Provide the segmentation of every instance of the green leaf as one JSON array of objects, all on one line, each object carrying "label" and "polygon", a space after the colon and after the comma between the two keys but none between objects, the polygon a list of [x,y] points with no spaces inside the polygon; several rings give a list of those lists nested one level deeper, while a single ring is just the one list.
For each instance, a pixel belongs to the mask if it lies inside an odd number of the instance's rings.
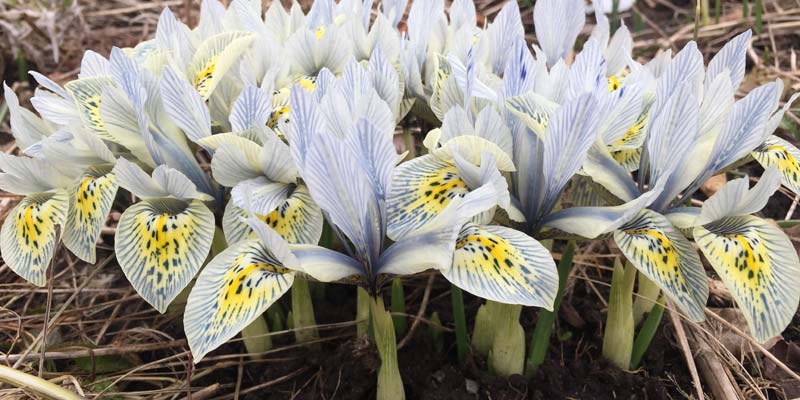
[{"label": "green leaf", "polygon": [[135,363],[125,357],[117,355],[104,355],[106,356],[84,357],[80,357],[73,359],[77,368],[86,373],[103,374],[111,373],[124,370],[135,366]]},{"label": "green leaf", "polygon": [[656,332],[662,318],[664,310],[665,299],[664,295],[661,295],[658,301],[649,313],[647,318],[641,328],[635,339],[631,356],[630,369],[637,369]]},{"label": "green leaf", "polygon": [[[399,278],[395,278],[392,282],[391,295],[391,308],[393,313],[402,314],[406,314],[405,296],[402,282]],[[396,335],[403,335],[407,329],[407,319],[405,315],[393,315],[393,319]]]},{"label": "green leaf", "polygon": [[554,311],[540,310],[538,319],[529,346],[529,352],[525,368],[525,373],[526,377],[530,378],[544,361],[549,345],[553,324],[563,296],[564,290],[572,264],[575,248],[575,240],[569,240],[565,248],[562,257],[557,267],[559,276],[559,285],[553,308]]},{"label": "green leaf", "polygon": [[440,354],[444,349],[444,333],[443,328],[440,317],[437,312],[433,312],[430,318],[431,323],[429,326],[429,331],[433,345],[434,349]]},{"label": "green leaf", "polygon": [[643,273],[639,270],[638,275],[637,297],[635,295],[633,307],[634,323],[638,325],[646,313],[650,312],[656,303],[660,293],[660,288]]},{"label": "green leaf", "polygon": [[454,285],[451,285],[451,297],[454,317],[456,338],[456,344],[458,359],[461,364],[466,360],[467,344],[466,320],[463,301],[463,293],[461,289]]}]

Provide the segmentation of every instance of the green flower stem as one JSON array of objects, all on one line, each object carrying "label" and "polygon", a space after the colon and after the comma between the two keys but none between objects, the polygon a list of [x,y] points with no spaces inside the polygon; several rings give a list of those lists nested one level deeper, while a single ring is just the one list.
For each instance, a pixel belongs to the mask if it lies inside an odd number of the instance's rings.
[{"label": "green flower stem", "polygon": [[399,371],[397,356],[396,338],[391,315],[385,308],[381,297],[372,297],[370,303],[370,309],[376,345],[381,359],[381,365],[378,372],[377,392],[376,396],[377,400],[405,400],[405,395],[402,380]]},{"label": "green flower stem", "polygon": [[461,289],[454,285],[451,285],[451,296],[455,326],[457,355],[459,362],[462,363],[466,360],[467,348],[467,330],[463,299],[463,293]]},{"label": "green flower stem", "polygon": [[615,365],[622,369],[626,369],[630,366],[634,337],[634,323],[632,294],[637,270],[628,262],[624,267],[619,259],[615,261],[608,307],[608,312],[603,339],[602,354]]},{"label": "green flower stem", "polygon": [[490,370],[495,374],[501,376],[509,376],[515,374],[522,374],[525,362],[525,333],[519,321],[522,305],[513,305],[500,303],[496,303],[496,307],[497,313],[494,317],[496,331],[489,356],[489,362]]},{"label": "green flower stem", "polygon": [[[243,329],[241,333],[245,347],[248,353],[263,353],[272,348],[272,341],[266,320],[263,315],[259,315],[253,322]],[[257,355],[251,355],[255,359],[261,358]]]},{"label": "green flower stem", "polygon": [[480,306],[476,316],[471,343],[474,351],[484,357],[487,357],[493,344],[496,330],[496,317],[499,311],[500,303],[492,301],[487,301],[484,305]]},{"label": "green flower stem", "polygon": [[395,278],[392,282],[391,293],[391,311],[396,314],[392,316],[396,335],[403,335],[407,330],[407,318],[404,314],[406,313],[406,308],[404,290],[402,282],[399,278]]},{"label": "green flower stem", "polygon": [[414,137],[412,129],[408,128],[403,128],[403,139],[405,147],[408,153],[404,160],[407,161],[412,159],[417,156],[416,148],[415,143],[416,145],[415,137]]},{"label": "green flower stem", "polygon": [[649,313],[658,300],[660,289],[657,284],[648,278],[640,271],[638,273],[638,282],[637,295],[634,301],[633,308],[634,324],[637,325],[641,322],[645,314]]},{"label": "green flower stem", "polygon": [[619,10],[619,0],[612,0],[612,9],[610,21],[610,32],[614,32],[618,29],[620,25]]},{"label": "green flower stem", "polygon": [[43,379],[0,364],[0,382],[5,383],[17,388],[23,389],[37,393],[47,398],[63,400],[80,400],[83,398],[78,395],[65,389],[60,386]]},{"label": "green flower stem", "polygon": [[296,277],[291,290],[292,296],[292,316],[295,338],[298,343],[303,343],[320,339],[316,324],[314,313],[313,306],[307,281]]},{"label": "green flower stem", "polygon": [[546,355],[550,340],[553,324],[563,296],[564,290],[572,264],[575,248],[575,240],[569,240],[558,265],[559,283],[559,287],[554,304],[553,311],[540,310],[538,318],[529,347],[529,352],[525,368],[525,373],[527,377],[531,377],[542,364]]},{"label": "green flower stem", "polygon": [[361,287],[357,287],[357,311],[356,316],[357,336],[361,337],[367,335],[371,335],[370,314],[370,297],[367,291]]},{"label": "green flower stem", "polygon": [[710,4],[709,0],[696,0],[700,2],[701,14],[701,22],[703,26],[709,25],[710,23]]},{"label": "green flower stem", "polygon": [[762,0],[756,0],[754,5],[755,17],[755,30],[756,34],[760,34],[763,29],[763,9]]},{"label": "green flower stem", "polygon": [[630,364],[630,369],[637,369],[652,340],[663,316],[665,300],[664,296],[662,295],[652,309],[636,337],[633,346]]},{"label": "green flower stem", "polygon": [[20,82],[29,82],[29,67],[23,50],[20,48],[17,52],[17,71],[18,76],[17,80]]},{"label": "green flower stem", "polygon": [[271,325],[272,331],[277,332],[281,331],[285,329],[284,321],[286,320],[286,317],[280,303],[277,302],[268,308],[267,313],[267,318]]}]

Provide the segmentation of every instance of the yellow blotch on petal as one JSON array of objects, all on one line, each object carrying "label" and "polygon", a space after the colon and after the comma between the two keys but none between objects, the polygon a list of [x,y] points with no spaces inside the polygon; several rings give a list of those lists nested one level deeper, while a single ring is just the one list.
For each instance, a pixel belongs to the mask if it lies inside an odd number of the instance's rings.
[{"label": "yellow blotch on petal", "polygon": [[196,76],[194,82],[194,87],[197,89],[201,96],[205,97],[208,91],[210,82],[213,79],[216,68],[216,60],[212,58],[206,65]]}]

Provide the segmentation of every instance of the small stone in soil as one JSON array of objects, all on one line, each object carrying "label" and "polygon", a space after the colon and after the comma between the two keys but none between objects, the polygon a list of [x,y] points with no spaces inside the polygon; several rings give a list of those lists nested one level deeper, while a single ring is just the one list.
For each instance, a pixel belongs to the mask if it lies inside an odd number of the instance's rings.
[{"label": "small stone in soil", "polygon": [[466,391],[471,394],[478,394],[479,384],[475,381],[470,379],[466,379],[465,381]]},{"label": "small stone in soil", "polygon": [[432,375],[433,379],[438,383],[440,383],[445,379],[446,375],[444,371],[442,370],[438,370]]}]

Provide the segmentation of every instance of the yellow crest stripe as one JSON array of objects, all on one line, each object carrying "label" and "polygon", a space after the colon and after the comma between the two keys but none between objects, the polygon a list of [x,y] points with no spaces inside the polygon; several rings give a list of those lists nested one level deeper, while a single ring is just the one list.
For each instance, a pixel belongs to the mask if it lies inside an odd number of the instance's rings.
[{"label": "yellow crest stripe", "polygon": [[209,252],[214,232],[214,215],[201,201],[195,200],[188,204],[179,200],[166,198],[142,201],[129,207],[122,215],[115,237],[115,247],[118,262],[129,281],[141,296],[158,310],[163,313],[169,304],[189,283],[200,268]]},{"label": "yellow crest stripe", "polygon": [[66,216],[67,202],[67,194],[62,191],[54,193],[44,193],[30,195],[26,197],[8,214],[0,232],[0,252],[8,267],[29,282],[39,286],[44,286],[46,282],[46,270],[54,253],[56,236],[56,227],[63,224]]}]

